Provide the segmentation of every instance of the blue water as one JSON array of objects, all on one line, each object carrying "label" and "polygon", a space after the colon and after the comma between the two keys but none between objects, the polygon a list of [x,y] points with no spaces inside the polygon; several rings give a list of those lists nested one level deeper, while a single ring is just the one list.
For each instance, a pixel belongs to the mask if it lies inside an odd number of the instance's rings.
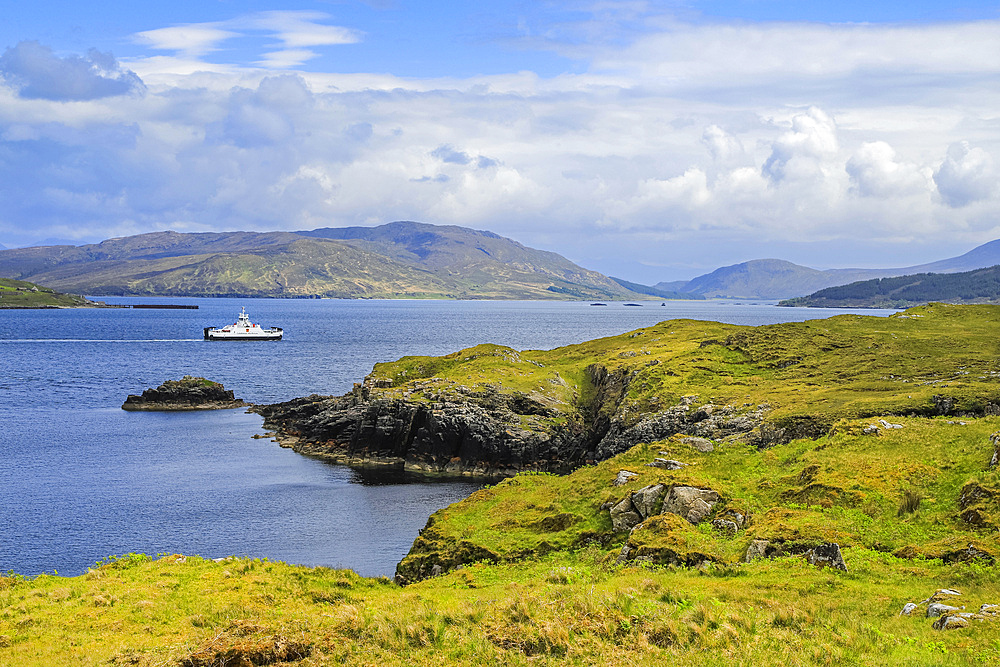
[{"label": "blue water", "polygon": [[[364,473],[304,457],[252,435],[261,432],[261,417],[236,410],[189,413],[131,413],[119,409],[126,395],[189,374],[221,381],[239,397],[252,402],[275,402],[313,393],[341,394],[363,379],[375,363],[411,354],[439,355],[488,341],[521,349],[545,349],[624,332],[667,319],[692,318],[753,325],[818,318],[850,311],[882,316],[892,311],[853,311],[779,308],[773,305],[718,302],[673,302],[632,307],[611,303],[602,308],[574,302],[500,302],[107,298],[108,303],[180,303],[200,305],[198,310],[113,309],[0,311],[0,572],[80,574],[101,557],[129,552],[198,554],[208,557],[243,555],[304,564],[349,567],[365,575],[391,575],[430,513],[468,495],[479,483],[466,481],[432,482],[399,475]],[[209,342],[202,339],[202,328],[232,323],[242,305],[260,325],[283,327],[286,338],[279,342]]]}]

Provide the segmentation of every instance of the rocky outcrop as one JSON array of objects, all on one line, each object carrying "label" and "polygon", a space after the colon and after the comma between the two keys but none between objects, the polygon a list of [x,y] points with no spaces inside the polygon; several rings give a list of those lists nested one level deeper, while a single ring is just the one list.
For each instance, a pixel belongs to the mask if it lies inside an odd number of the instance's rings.
[{"label": "rocky outcrop", "polygon": [[[586,399],[571,405],[559,404],[557,409],[544,404],[545,397],[481,387],[475,390],[446,382],[412,382],[395,389],[390,379],[370,377],[343,396],[309,396],[282,403],[252,407],[265,418],[265,427],[276,432],[278,442],[299,452],[354,466],[388,465],[417,472],[488,477],[508,476],[524,470],[566,473],[584,464],[609,458],[642,442],[653,442],[679,433],[691,437],[687,444],[705,454],[714,448],[710,440],[760,429],[767,406],[739,408],[698,403],[697,396],[685,396],[676,406],[636,419],[623,401],[638,370],[610,370],[597,363],[584,369],[590,388]],[[773,438],[757,433],[754,442],[772,443]],[[667,467],[681,464],[666,460]]]},{"label": "rocky outcrop", "polygon": [[235,399],[233,390],[226,390],[222,384],[199,377],[193,377],[188,375],[179,380],[168,380],[155,389],[145,389],[141,395],[128,395],[121,409],[129,411],[180,411],[226,409],[246,407],[251,405],[240,399]]},{"label": "rocky outcrop", "polygon": [[545,418],[555,415],[542,404],[523,395],[506,395],[494,391],[441,393],[426,401],[371,396],[370,387],[358,386],[351,393],[338,397],[314,395],[279,404],[254,406],[252,410],[264,416],[264,426],[276,432],[279,443],[298,452],[349,465],[364,466],[384,465],[419,472],[492,477],[509,476],[523,470],[568,472],[587,461],[587,452],[579,429],[572,420],[553,426]]}]

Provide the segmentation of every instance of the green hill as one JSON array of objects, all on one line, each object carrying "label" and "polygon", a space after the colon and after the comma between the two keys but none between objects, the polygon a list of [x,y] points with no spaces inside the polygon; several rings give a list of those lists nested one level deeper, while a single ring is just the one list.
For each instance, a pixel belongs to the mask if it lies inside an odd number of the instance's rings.
[{"label": "green hill", "polygon": [[29,282],[0,278],[0,309],[18,309],[99,307],[104,304],[91,301],[83,297],[72,294],[61,293]]},{"label": "green hill", "polygon": [[779,305],[819,307],[849,307],[904,308],[931,302],[962,303],[1000,303],[1000,265],[988,268],[958,273],[925,273],[857,282],[821,290],[807,296],[784,301]]},{"label": "green hill", "polygon": [[95,245],[38,247],[0,251],[0,275],[37,281],[58,288],[92,294],[140,295],[383,298],[603,299],[643,298],[601,274],[581,268],[557,254],[533,249],[494,234],[459,227],[400,222],[373,228],[322,229],[305,232],[153,233],[108,240]]}]

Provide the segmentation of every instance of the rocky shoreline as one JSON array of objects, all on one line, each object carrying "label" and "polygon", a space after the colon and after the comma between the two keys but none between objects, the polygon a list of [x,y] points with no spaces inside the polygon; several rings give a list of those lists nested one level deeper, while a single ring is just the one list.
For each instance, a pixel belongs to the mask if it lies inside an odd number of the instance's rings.
[{"label": "rocky shoreline", "polygon": [[141,395],[128,395],[121,409],[128,411],[183,411],[229,409],[250,407],[250,404],[240,399],[235,398],[233,390],[226,390],[222,384],[203,378],[188,375],[179,380],[167,380],[157,388],[145,389]]},{"label": "rocky shoreline", "polygon": [[740,434],[761,440],[760,427],[768,406],[736,407],[701,403],[696,396],[687,396],[670,408],[631,419],[617,410],[628,388],[630,378],[597,365],[587,368],[588,377],[597,389],[589,403],[577,403],[568,411],[559,411],[521,392],[436,386],[431,394],[402,398],[385,391],[371,375],[343,396],[312,395],[277,404],[255,405],[248,410],[264,416],[264,428],[272,432],[279,445],[307,455],[355,467],[391,467],[424,474],[492,478],[508,477],[524,471],[565,474],[583,465],[606,459],[639,444],[679,434],[716,439]]}]

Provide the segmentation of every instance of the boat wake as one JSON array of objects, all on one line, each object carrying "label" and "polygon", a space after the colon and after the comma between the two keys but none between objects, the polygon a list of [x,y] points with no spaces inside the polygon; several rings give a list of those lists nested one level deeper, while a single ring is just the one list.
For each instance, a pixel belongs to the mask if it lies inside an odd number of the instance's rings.
[{"label": "boat wake", "polygon": [[203,338],[187,339],[51,339],[45,338],[37,339],[0,339],[0,343],[140,343],[163,342],[203,342]]}]

